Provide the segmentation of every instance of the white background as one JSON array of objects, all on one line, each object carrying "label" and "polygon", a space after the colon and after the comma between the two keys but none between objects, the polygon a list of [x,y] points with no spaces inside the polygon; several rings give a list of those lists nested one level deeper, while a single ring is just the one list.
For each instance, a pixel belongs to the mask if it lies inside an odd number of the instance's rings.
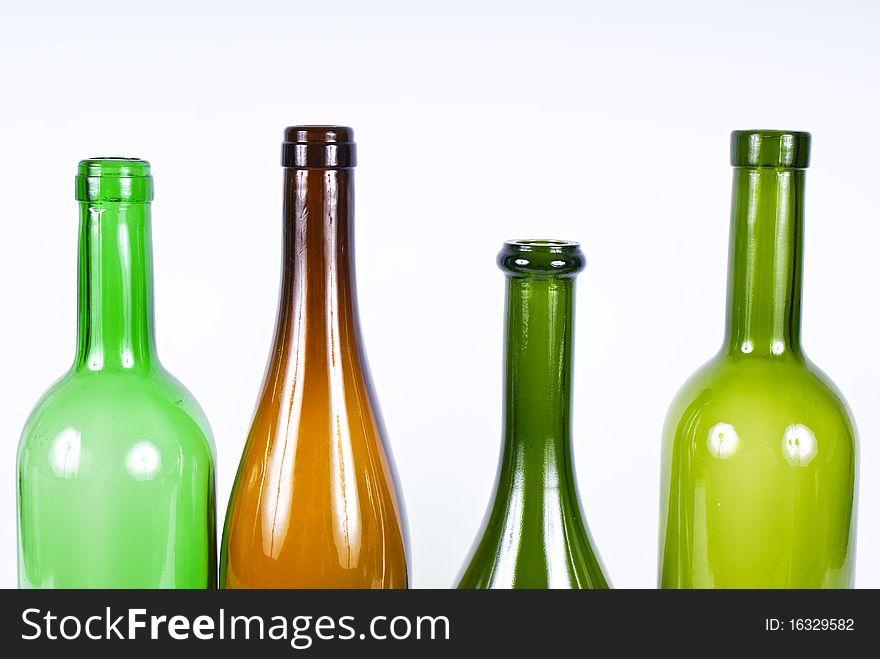
[{"label": "white background", "polygon": [[723,328],[730,191],[728,133],[735,128],[787,128],[814,132],[813,166],[808,173],[804,318],[804,347],[848,397],[862,436],[857,585],[880,587],[880,410],[876,372],[880,359],[876,297],[878,224],[876,193],[880,130],[878,5],[869,1],[611,2],[404,2],[338,0],[334,2],[3,2],[0,6],[0,347],[0,587],[15,585],[14,465],[17,439],[28,412],[46,387],[68,367],[74,352],[77,214],[72,183],[78,159],[96,155],[136,155],[152,161],[157,188],[154,216],[157,328],[162,361],[195,393],[213,423],[218,457],[218,513],[222,516],[267,359],[276,310],[280,264],[282,128],[293,123],[341,123],[354,126],[361,160],[357,172],[357,271],[365,339],[408,507],[416,587],[451,585],[482,520],[494,479],[500,442],[503,277],[494,264],[502,240],[514,237],[554,237],[580,240],[589,262],[579,281],[576,349],[575,448],[582,499],[595,539],[616,587],[651,587],[655,584],[660,432],[665,410],[682,381],[719,347]]}]

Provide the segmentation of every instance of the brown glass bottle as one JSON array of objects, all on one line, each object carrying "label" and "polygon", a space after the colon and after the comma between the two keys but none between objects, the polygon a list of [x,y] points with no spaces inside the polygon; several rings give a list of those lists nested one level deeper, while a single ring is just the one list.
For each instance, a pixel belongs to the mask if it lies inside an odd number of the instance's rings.
[{"label": "brown glass bottle", "polygon": [[355,146],[351,128],[326,126],[299,126],[286,129],[282,155],[284,170],[284,257],[280,304],[273,347],[255,415],[230,498],[221,556],[221,586],[229,588],[406,588],[408,580],[405,516],[362,343],[356,300],[352,240]]}]

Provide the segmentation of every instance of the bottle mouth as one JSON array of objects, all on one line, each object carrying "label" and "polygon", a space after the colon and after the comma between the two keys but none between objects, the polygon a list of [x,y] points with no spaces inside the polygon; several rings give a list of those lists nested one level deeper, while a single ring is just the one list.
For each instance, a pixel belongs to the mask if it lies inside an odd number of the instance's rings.
[{"label": "bottle mouth", "polygon": [[286,128],[282,148],[282,166],[286,168],[309,169],[342,169],[356,167],[356,147],[352,128],[343,126],[323,125],[299,125]]},{"label": "bottle mouth", "polygon": [[506,241],[497,258],[498,265],[507,275],[514,276],[544,278],[573,278],[585,267],[586,260],[578,242],[565,240],[549,239],[521,239]]},{"label": "bottle mouth", "polygon": [[113,203],[132,203],[153,201],[153,182],[150,163],[144,159],[119,157],[100,157],[80,160],[76,180],[76,197],[78,201]]},{"label": "bottle mouth", "polygon": [[761,168],[759,167],[776,168],[806,169],[809,165],[811,141],[811,133],[799,131],[767,130],[740,130],[731,132],[731,166],[738,167]]}]

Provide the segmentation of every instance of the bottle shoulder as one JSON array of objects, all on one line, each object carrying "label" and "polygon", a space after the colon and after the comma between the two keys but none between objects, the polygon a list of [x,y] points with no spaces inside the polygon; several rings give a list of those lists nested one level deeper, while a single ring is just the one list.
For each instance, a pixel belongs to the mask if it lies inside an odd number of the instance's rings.
[{"label": "bottle shoulder", "polygon": [[75,437],[78,444],[97,448],[102,445],[120,450],[124,448],[146,443],[161,451],[184,451],[213,461],[213,438],[206,417],[195,399],[180,382],[160,367],[146,372],[71,370],[54,383],[35,405],[24,427],[19,448],[19,462],[46,457],[59,440],[69,442]]},{"label": "bottle shoulder", "polygon": [[585,588],[592,589],[609,587],[609,581],[589,530],[574,483],[563,477],[552,479],[553,485],[532,481],[531,485],[523,488],[514,485],[512,489],[498,484],[480,531],[458,580],[458,588]]},{"label": "bottle shoulder", "polygon": [[774,435],[809,430],[809,434],[819,433],[830,441],[834,436],[853,445],[858,435],[850,410],[841,393],[824,373],[807,359],[748,356],[737,357],[722,353],[707,362],[686,381],[671,404],[666,420],[665,436],[682,438],[711,433],[717,428],[723,434],[726,427],[728,436],[735,429]]},{"label": "bottle shoulder", "polygon": [[676,402],[686,402],[701,397],[720,401],[730,396],[751,394],[751,398],[768,400],[789,399],[793,397],[816,404],[824,404],[846,408],[844,397],[826,374],[808,359],[748,356],[733,356],[722,353],[712,358],[697,370],[683,385],[676,396]]}]

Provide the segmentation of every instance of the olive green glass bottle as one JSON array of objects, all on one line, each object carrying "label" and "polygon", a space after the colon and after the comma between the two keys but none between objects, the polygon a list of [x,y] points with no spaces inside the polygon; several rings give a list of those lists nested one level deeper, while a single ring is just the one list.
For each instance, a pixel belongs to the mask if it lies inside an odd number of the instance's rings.
[{"label": "olive green glass bottle", "polygon": [[150,203],[154,189],[148,162],[130,159],[94,159],[80,162],[75,194],[80,206],[78,342],[73,367],[40,399],[24,427],[18,454],[19,586],[31,588],[204,588],[216,585],[214,478],[212,440],[207,420],[191,394],[161,366],[156,354],[153,327]]},{"label": "olive green glass bottle", "polygon": [[572,460],[571,425],[572,350],[575,279],[585,263],[579,244],[566,241],[507,241],[497,260],[507,277],[507,292],[504,441],[494,495],[480,533],[459,580],[459,588],[608,588],[607,580],[581,510]]},{"label": "olive green glass bottle", "polygon": [[776,131],[740,131],[732,133],[731,158],[734,171],[726,336],[722,350],[684,385],[668,412],[663,439],[659,583],[663,588],[844,588],[852,585],[855,544],[855,487],[857,475],[857,433],[845,401],[827,377],[805,357],[800,339],[804,186],[805,170],[809,163],[810,134]]}]

